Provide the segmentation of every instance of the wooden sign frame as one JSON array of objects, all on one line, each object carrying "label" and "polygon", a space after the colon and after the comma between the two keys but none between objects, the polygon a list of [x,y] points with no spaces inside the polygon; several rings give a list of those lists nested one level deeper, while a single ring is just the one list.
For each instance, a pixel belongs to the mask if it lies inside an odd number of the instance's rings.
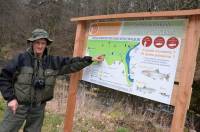
[{"label": "wooden sign frame", "polygon": [[[173,118],[170,131],[173,132],[184,132],[184,127],[186,115],[188,109],[192,91],[192,86],[194,75],[196,63],[196,57],[198,52],[198,48],[200,39],[200,9],[195,9],[193,10],[186,10],[172,11],[150,12],[135,13],[113,14],[109,15],[91,16],[82,17],[76,18],[72,18],[70,21],[77,22],[77,26],[73,57],[74,56],[83,56],[84,51],[86,47],[86,43],[85,45],[87,34],[87,24],[92,21],[98,20],[121,19],[129,19],[133,20],[150,18],[153,19],[157,18],[161,19],[165,19],[184,18],[188,19],[188,23],[186,28],[184,40],[184,44],[183,48],[181,48],[179,60],[177,70],[176,76],[176,80],[178,83],[174,85],[171,102],[171,105],[175,106],[174,115],[173,113]],[[71,74],[68,95],[67,106],[64,125],[64,132],[72,132],[74,114],[76,102],[77,87],[80,79],[81,79],[81,72]]]}]

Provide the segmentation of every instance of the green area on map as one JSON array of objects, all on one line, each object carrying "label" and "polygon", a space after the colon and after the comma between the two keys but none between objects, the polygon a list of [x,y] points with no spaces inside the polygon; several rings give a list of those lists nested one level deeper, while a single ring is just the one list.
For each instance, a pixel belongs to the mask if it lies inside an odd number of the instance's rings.
[{"label": "green area on map", "polygon": [[88,40],[87,45],[87,52],[88,52],[90,56],[94,56],[104,54],[105,56],[105,61],[106,61],[108,65],[110,65],[118,61],[119,62],[123,63],[123,64],[125,68],[124,74],[125,73],[128,84],[130,84],[131,83],[129,79],[128,78],[128,73],[129,61],[127,59],[129,56],[129,51],[134,48],[138,45],[138,42],[136,41],[125,41],[107,40]]}]

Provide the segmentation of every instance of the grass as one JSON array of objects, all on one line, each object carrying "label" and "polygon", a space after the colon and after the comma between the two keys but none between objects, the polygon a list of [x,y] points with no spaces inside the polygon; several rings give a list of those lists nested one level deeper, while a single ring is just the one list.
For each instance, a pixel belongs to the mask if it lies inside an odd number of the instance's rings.
[{"label": "grass", "polygon": [[44,121],[44,125],[42,129],[42,132],[61,132],[63,129],[63,119],[64,121],[63,115],[50,113],[48,112],[47,111],[45,117]]},{"label": "grass", "polygon": [[[164,132],[169,131],[169,128],[165,127],[165,128],[158,124],[156,122],[158,116],[156,115],[150,116],[149,114],[145,113],[142,112],[132,108],[131,104],[127,102],[123,103],[124,102],[123,100],[115,101],[111,104],[107,103],[103,104],[102,103],[101,99],[98,97],[94,97],[88,96],[88,91],[84,88],[80,88],[78,94],[79,92],[78,99],[76,109],[73,132],[134,132],[132,131],[141,132],[139,131],[147,132]],[[109,107],[108,105],[104,104],[109,104]],[[166,120],[166,124],[168,123]]]},{"label": "grass", "polygon": [[0,121],[3,117],[4,111],[5,109],[6,103],[1,97],[0,100]]},{"label": "grass", "polygon": [[117,129],[116,132],[129,132],[129,130],[127,128],[121,127]]},{"label": "grass", "polygon": [[[56,114],[46,111],[45,115],[44,124],[42,128],[42,132],[62,132],[63,128],[63,119],[64,121],[63,115],[59,114]],[[4,119],[3,118],[4,111],[6,106],[6,102],[1,98],[0,99],[0,120]],[[21,128],[20,132],[23,130]]]},{"label": "grass", "polygon": [[[170,112],[174,113],[172,107],[158,103],[154,103],[153,101],[146,100],[142,98],[131,96],[111,90],[102,88],[98,88],[94,85],[88,88],[89,87],[83,84],[80,84],[77,97],[78,98],[77,103],[75,115],[74,126],[73,131],[76,132],[142,132],[166,132],[170,131],[172,116]],[[186,126],[184,131],[190,131],[195,129],[194,127],[190,127]],[[194,122],[190,122],[190,125],[193,125]],[[90,93],[93,92],[93,94]]]}]

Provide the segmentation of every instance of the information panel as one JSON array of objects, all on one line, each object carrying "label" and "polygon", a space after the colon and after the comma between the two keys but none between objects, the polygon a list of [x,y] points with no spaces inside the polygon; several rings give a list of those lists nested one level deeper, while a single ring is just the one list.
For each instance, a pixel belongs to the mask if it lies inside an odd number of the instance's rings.
[{"label": "information panel", "polygon": [[174,83],[176,72],[177,64],[179,56],[180,47],[183,45],[182,40],[184,37],[184,33],[186,25],[186,19],[174,19],[172,20],[141,20],[133,21],[111,22],[102,22],[94,23],[90,24],[89,30],[89,34],[87,40],[86,55],[94,56],[102,54],[105,54],[105,60],[101,63],[94,63],[88,67],[84,69],[83,74],[83,80],[100,85],[117,90],[132,94],[146,98],[163,103],[170,104],[170,101]]}]

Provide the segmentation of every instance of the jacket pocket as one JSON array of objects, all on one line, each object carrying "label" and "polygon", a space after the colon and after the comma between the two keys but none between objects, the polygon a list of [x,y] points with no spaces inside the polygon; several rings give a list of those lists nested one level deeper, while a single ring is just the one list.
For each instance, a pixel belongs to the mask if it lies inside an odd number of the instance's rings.
[{"label": "jacket pocket", "polygon": [[46,69],[44,73],[45,79],[45,87],[43,91],[43,97],[42,101],[46,101],[52,99],[54,94],[54,89],[57,73],[55,70],[50,69]]},{"label": "jacket pocket", "polygon": [[47,71],[46,69],[44,73],[45,79],[45,84],[48,85],[54,85],[55,84],[56,76],[57,75],[56,71],[51,69],[47,69]]},{"label": "jacket pocket", "polygon": [[30,91],[31,87],[32,86],[23,84],[15,83],[14,88],[15,86],[15,96],[16,96],[18,101],[23,102],[30,102],[31,101],[30,98],[31,97],[30,93],[31,95]]},{"label": "jacket pocket", "polygon": [[27,85],[29,84],[30,86],[32,84],[32,80],[33,70],[31,67],[22,67],[20,71],[20,73],[17,77],[17,80],[15,80],[19,83]]}]

